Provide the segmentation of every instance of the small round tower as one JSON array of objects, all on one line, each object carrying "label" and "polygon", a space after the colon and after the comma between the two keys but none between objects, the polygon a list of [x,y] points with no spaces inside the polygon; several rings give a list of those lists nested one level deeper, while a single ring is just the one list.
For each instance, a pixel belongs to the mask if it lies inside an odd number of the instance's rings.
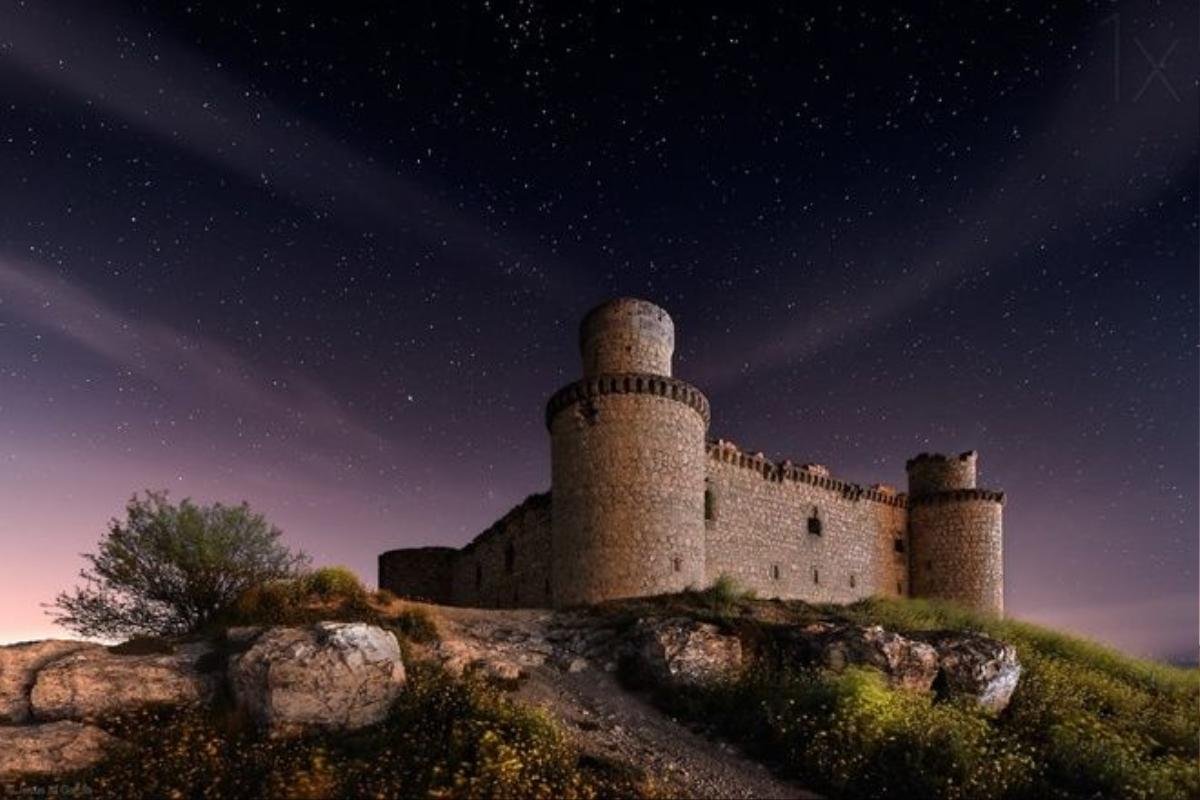
[{"label": "small round tower", "polygon": [[560,389],[547,403],[546,420],[551,436],[552,484],[552,595],[556,607],[675,591],[703,585],[705,574],[705,530],[704,523],[705,437],[709,420],[709,402],[697,388],[670,376],[675,328],[667,312],[645,300],[622,298],[605,303],[586,314],[579,332],[585,378]]},{"label": "small round tower", "polygon": [[969,451],[956,456],[924,453],[906,462],[909,487],[908,511],[911,552],[911,584],[914,596],[951,600],[981,610],[999,614],[1003,612],[1002,515],[1004,493],[977,488],[977,453]]},{"label": "small round tower", "polygon": [[633,298],[619,298],[607,302],[593,309],[583,318],[580,328],[580,345],[583,361],[584,378],[615,373],[641,373],[671,377],[674,345],[674,325],[666,311],[650,302]]}]

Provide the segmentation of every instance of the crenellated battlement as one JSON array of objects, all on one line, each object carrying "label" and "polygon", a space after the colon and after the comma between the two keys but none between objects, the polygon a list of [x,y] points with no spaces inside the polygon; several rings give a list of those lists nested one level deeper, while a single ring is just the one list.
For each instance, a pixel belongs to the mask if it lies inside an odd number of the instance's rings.
[{"label": "crenellated battlement", "polygon": [[922,462],[936,462],[943,463],[956,461],[965,462],[975,459],[978,455],[976,451],[971,450],[962,452],[957,455],[923,452],[906,461],[906,468]]},{"label": "crenellated battlement", "polygon": [[757,473],[765,480],[776,482],[793,481],[808,484],[837,493],[849,500],[865,500],[903,508],[907,506],[907,495],[896,493],[892,487],[877,485],[869,488],[850,482],[831,477],[828,469],[820,464],[795,464],[789,460],[776,463],[766,458],[762,452],[748,453],[740,449],[735,443],[725,440],[706,443],[706,452],[710,459],[736,466]]},{"label": "crenellated battlement", "polygon": [[636,394],[658,396],[677,401],[690,407],[700,415],[706,428],[710,420],[710,408],[708,400],[699,389],[681,380],[665,376],[641,373],[619,373],[585,378],[565,386],[554,394],[547,403],[545,421],[548,429],[560,411],[577,403],[606,395]]},{"label": "crenellated battlement", "polygon": [[955,490],[977,488],[977,454],[974,450],[963,452],[956,456],[933,453],[922,453],[906,462],[909,495],[913,497]]}]

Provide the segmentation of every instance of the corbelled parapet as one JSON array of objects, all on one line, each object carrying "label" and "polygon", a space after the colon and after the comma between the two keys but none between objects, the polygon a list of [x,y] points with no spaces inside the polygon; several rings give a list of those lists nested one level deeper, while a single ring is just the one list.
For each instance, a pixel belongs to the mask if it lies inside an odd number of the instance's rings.
[{"label": "corbelled parapet", "polygon": [[592,401],[604,395],[629,394],[638,394],[662,397],[677,401],[690,407],[701,417],[706,427],[710,419],[710,410],[707,398],[694,386],[678,379],[656,375],[633,373],[629,374],[608,374],[586,378],[568,385],[556,392],[547,403],[546,416],[547,428],[551,427],[554,417],[561,411],[578,403]]}]

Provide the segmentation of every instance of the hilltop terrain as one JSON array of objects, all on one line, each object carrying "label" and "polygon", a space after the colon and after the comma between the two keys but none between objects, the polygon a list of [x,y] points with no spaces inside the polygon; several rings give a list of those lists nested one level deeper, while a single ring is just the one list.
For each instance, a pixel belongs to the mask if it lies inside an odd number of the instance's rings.
[{"label": "hilltop terrain", "polygon": [[954,607],[915,601],[869,601],[841,607],[757,600],[721,583],[713,589],[567,611],[461,609],[417,604],[355,590],[342,597],[290,599],[260,590],[202,635],[173,640],[136,640],[118,648],[44,643],[0,648],[1,772],[9,789],[40,792],[52,785],[84,787],[94,796],[461,797],[886,797],[1005,798],[1062,797],[1190,798],[1200,793],[1196,753],[1200,672],[1156,665],[1023,623],[972,615]]}]

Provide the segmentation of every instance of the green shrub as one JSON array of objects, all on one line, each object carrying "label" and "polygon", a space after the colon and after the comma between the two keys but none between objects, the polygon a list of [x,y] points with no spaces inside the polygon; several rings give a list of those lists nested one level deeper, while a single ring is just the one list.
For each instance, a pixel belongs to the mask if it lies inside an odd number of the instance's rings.
[{"label": "green shrub", "polygon": [[390,628],[406,642],[427,643],[438,640],[437,627],[429,611],[420,605],[398,601],[391,593],[367,591],[354,573],[343,567],[325,567],[290,580],[272,581],[247,589],[217,619],[217,628],[235,625],[303,625],[325,620],[366,622]]},{"label": "green shrub", "polygon": [[49,610],[57,623],[87,636],[109,637],[182,635],[200,631],[247,589],[271,580],[292,577],[308,563],[308,557],[281,544],[282,533],[244,503],[238,506],[198,505],[186,498],[177,504],[170,503],[166,491],[131,497],[126,507],[126,520],[112,519],[95,552],[83,555],[88,565],[80,574],[84,584],[58,595]]},{"label": "green shrub", "polygon": [[276,580],[251,587],[242,593],[228,609],[219,617],[219,621],[226,624],[246,625],[295,624],[311,620],[300,618],[304,599],[297,580]]},{"label": "green shrub", "polygon": [[733,615],[738,609],[741,603],[754,597],[753,592],[745,589],[732,577],[723,573],[717,577],[708,588],[694,595],[702,607],[718,616],[725,617]]},{"label": "green shrub", "polygon": [[348,568],[341,566],[328,566],[301,575],[299,579],[302,590],[324,600],[337,599],[366,598],[367,591],[355,573]]},{"label": "green shrub", "polygon": [[[102,726],[130,743],[134,749],[113,756],[78,779],[92,798],[125,798],[199,797],[238,800],[249,797],[284,798],[452,797],[457,798],[581,798],[646,796],[641,778],[580,757],[560,728],[542,712],[521,708],[481,683],[448,679],[437,667],[417,663],[409,672],[409,684],[385,723],[356,732],[277,741],[260,734],[239,714],[215,711],[143,711],[101,721]],[[11,787],[19,795],[44,793],[48,785],[25,781]]]},{"label": "green shrub", "polygon": [[377,624],[382,621],[380,613],[372,604],[370,595],[351,571],[338,567],[328,567],[290,579],[265,582],[247,589],[215,619],[218,625],[299,625],[325,620],[370,622]]}]

